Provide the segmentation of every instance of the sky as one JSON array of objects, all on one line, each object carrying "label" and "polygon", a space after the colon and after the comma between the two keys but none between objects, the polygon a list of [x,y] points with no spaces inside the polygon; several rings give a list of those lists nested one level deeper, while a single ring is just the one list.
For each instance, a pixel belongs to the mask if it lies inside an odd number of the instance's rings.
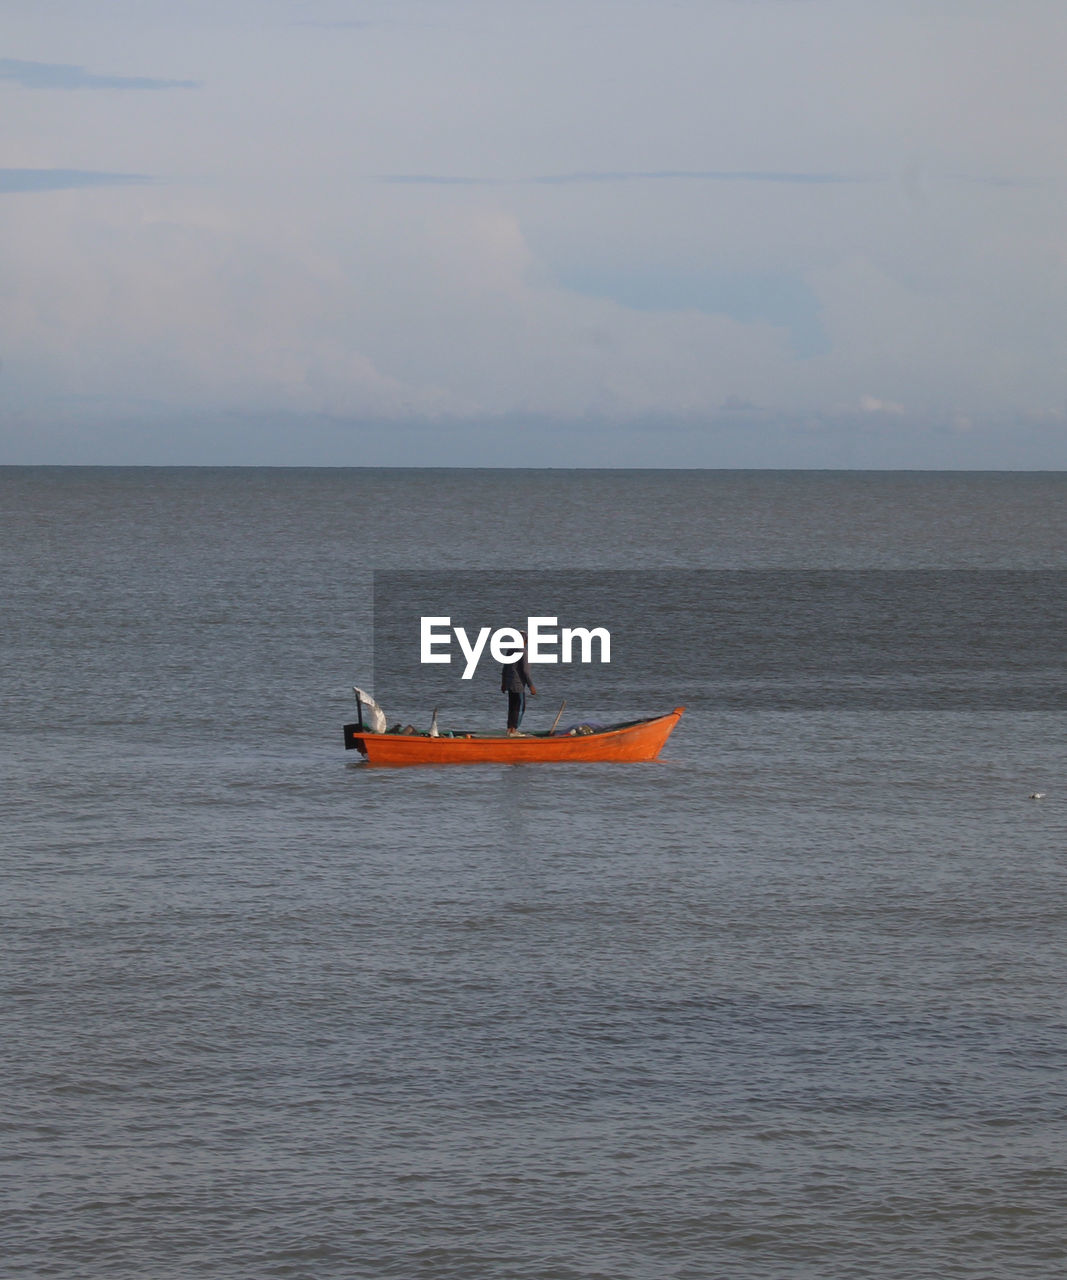
[{"label": "sky", "polygon": [[1067,7],[1062,0],[101,0],[7,0],[0,15],[0,463],[139,464],[986,468],[1067,469],[1067,75]]}]

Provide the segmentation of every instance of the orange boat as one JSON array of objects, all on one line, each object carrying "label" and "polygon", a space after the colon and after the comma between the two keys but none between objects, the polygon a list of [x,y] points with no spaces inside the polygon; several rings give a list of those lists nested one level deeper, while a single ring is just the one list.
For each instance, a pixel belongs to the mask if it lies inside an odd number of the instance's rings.
[{"label": "orange boat", "polygon": [[345,724],[344,731],[346,749],[358,749],[370,764],[388,766],[497,763],[522,764],[541,762],[634,762],[655,760],[684,712],[684,707],[676,707],[671,713],[656,718],[625,723],[587,732],[499,736],[468,734],[432,737],[421,733],[378,733],[367,731],[361,724]]}]

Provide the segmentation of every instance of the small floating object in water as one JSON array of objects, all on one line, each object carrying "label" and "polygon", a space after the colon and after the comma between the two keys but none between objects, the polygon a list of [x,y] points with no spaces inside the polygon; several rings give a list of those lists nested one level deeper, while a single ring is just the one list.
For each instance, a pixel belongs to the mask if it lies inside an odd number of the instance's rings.
[{"label": "small floating object in water", "polygon": [[1040,800],[1046,797],[1046,792],[1035,792],[1030,794],[1028,798],[1031,800]]}]

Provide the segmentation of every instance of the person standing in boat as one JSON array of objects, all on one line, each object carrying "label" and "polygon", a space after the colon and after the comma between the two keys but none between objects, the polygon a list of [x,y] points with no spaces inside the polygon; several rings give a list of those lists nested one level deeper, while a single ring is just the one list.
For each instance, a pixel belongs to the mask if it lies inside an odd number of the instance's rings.
[{"label": "person standing in boat", "polygon": [[525,708],[525,691],[528,687],[531,696],[537,696],[537,691],[531,677],[526,645],[527,637],[526,632],[521,632],[524,647],[521,654],[515,662],[502,664],[501,691],[508,694],[507,736],[520,736],[519,728]]}]

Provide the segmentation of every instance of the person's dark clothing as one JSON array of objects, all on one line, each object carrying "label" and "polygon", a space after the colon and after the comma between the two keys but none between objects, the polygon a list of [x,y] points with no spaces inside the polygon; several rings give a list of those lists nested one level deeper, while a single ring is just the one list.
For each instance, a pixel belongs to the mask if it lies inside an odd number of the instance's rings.
[{"label": "person's dark clothing", "polygon": [[512,663],[502,664],[501,691],[508,693],[508,706],[507,729],[517,729],[521,721],[525,705],[525,687],[533,688],[526,651],[516,661]]},{"label": "person's dark clothing", "polygon": [[508,704],[507,729],[518,729],[524,710],[525,698],[524,693],[508,690]]},{"label": "person's dark clothing", "polygon": [[532,682],[527,654],[523,652],[519,659],[513,663],[502,664],[501,691],[521,694],[525,687],[532,687]]}]

